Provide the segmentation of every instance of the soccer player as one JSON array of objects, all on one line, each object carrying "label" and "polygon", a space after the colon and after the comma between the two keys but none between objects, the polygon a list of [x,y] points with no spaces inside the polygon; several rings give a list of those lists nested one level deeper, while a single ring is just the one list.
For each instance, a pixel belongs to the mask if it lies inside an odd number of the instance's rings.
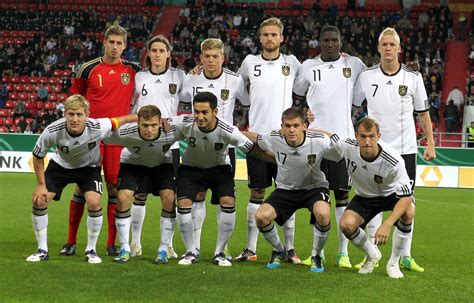
[{"label": "soccer player", "polygon": [[[306,100],[310,110],[314,115],[314,120],[308,128],[315,129],[323,129],[340,135],[344,137],[354,137],[354,131],[351,116],[353,97],[353,89],[359,74],[365,69],[365,65],[359,58],[351,56],[341,56],[341,35],[339,29],[334,26],[325,26],[321,31],[320,37],[321,45],[321,55],[315,58],[306,60],[303,64],[301,72],[294,85],[294,91],[297,96],[306,96]],[[351,184],[346,168],[345,162],[334,162],[323,158],[321,168],[329,182],[329,188],[333,191],[336,201],[335,215],[338,226],[341,217],[349,202],[349,195]],[[338,227],[339,250],[337,257],[338,266],[342,268],[352,268],[348,254],[348,240]],[[303,263],[311,264],[309,260],[304,260]]]},{"label": "soccer player", "polygon": [[[137,73],[135,77],[135,87],[133,101],[135,113],[144,105],[152,104],[158,107],[165,118],[177,116],[178,106],[181,98],[180,96],[185,80],[186,75],[182,70],[171,67],[171,46],[168,40],[161,34],[150,39],[147,44],[147,55],[145,63],[146,69]],[[146,213],[146,197],[138,194],[133,202],[131,211],[132,231],[132,238],[130,250],[130,256],[137,256],[142,254],[141,241],[141,233]],[[179,142],[177,142],[171,147],[171,151],[173,158],[173,166],[175,177],[176,177],[180,159],[179,152]],[[177,256],[173,249],[171,240],[167,253],[169,258],[176,258]]]},{"label": "soccer player", "polygon": [[[411,182],[406,171],[403,158],[396,151],[383,141],[379,140],[381,136],[378,123],[369,116],[359,121],[356,127],[356,140],[350,139],[341,139],[336,135],[331,136],[333,150],[339,154],[340,158],[344,158],[347,164],[348,172],[355,185],[356,193],[342,216],[340,223],[340,228],[350,241],[368,255],[359,270],[359,274],[368,274],[372,272],[381,258],[381,254],[376,245],[384,245],[388,239],[392,225],[396,224],[392,239],[392,253],[386,267],[387,274],[392,278],[398,279],[404,277],[399,267],[400,257],[409,240],[414,216],[414,206],[412,198]],[[375,240],[372,244],[362,227],[381,211],[393,211],[388,218],[378,228],[375,234]]]},{"label": "soccer player", "polygon": [[[127,38],[127,33],[125,29],[117,25],[110,27],[106,30],[103,43],[104,47],[104,52],[103,56],[82,64],[73,82],[70,92],[72,94],[80,94],[86,97],[90,104],[90,118],[98,118],[124,115],[129,113],[134,84],[135,74],[140,68],[137,64],[122,60],[121,55],[126,46]],[[102,144],[100,145],[101,159],[107,185],[108,198],[107,213],[108,228],[107,255],[117,255],[115,244],[116,231],[115,220],[116,197],[117,193],[116,185],[120,161],[121,146]],[[77,186],[70,204],[68,240],[60,252],[61,255],[69,256],[75,254],[77,232],[84,209],[84,196]]]},{"label": "soccer player", "polygon": [[282,113],[281,133],[276,129],[269,134],[259,135],[256,142],[261,150],[274,157],[278,166],[278,174],[275,182],[276,188],[256,212],[256,223],[263,236],[274,248],[270,261],[266,266],[271,269],[280,267],[281,263],[286,257],[286,250],[279,237],[278,232],[274,225],[273,220],[282,226],[299,208],[307,208],[312,213],[311,222],[314,226],[313,230],[314,234],[313,251],[311,272],[324,272],[321,254],[329,233],[330,227],[330,196],[327,182],[324,174],[320,168],[322,157],[330,147],[330,138],[322,134],[306,130],[304,112],[295,108],[289,108]]},{"label": "soccer player", "polygon": [[[401,50],[400,45],[400,38],[397,32],[392,28],[386,28],[379,36],[378,50],[381,57],[381,63],[373,68],[368,68],[360,74],[354,89],[354,104],[359,107],[363,100],[367,100],[368,115],[380,122],[380,128],[382,139],[399,153],[403,157],[408,175],[411,181],[413,191],[415,187],[417,146],[415,125],[413,114],[417,113],[426,133],[428,145],[424,152],[424,160],[429,161],[436,157],[432,127],[429,112],[429,104],[421,73],[409,69],[398,61],[398,54]],[[412,229],[410,233],[410,238],[402,259],[402,267],[413,271],[424,272],[423,268],[417,264],[411,256]],[[375,231],[380,224],[382,219],[381,214],[374,218],[375,223],[371,222],[368,226],[372,226]]]},{"label": "soccer player", "polygon": [[[131,115],[109,119],[92,119],[88,117],[89,111],[88,101],[82,95],[74,95],[67,98],[65,102],[65,117],[58,120],[48,126],[40,136],[33,151],[33,163],[37,181],[37,185],[32,196],[32,219],[33,227],[38,244],[38,251],[26,259],[29,263],[49,260],[47,240],[48,212],[48,204],[52,199],[59,201],[63,188],[70,183],[76,183],[84,196],[88,211],[87,225],[88,229],[88,242],[85,250],[86,260],[92,264],[101,263],[101,259],[96,252],[96,246],[103,220],[102,211],[100,200],[102,193],[102,181],[100,163],[100,153],[99,146],[103,137],[112,130],[118,128],[121,124],[135,121],[137,116]],[[44,159],[49,149],[54,146],[57,148],[57,152],[53,155],[46,170],[45,169]]]},{"label": "soccer player", "polygon": [[[183,102],[191,103],[193,98],[198,92],[207,91],[212,93],[217,97],[218,103],[218,111],[217,118],[233,125],[233,116],[236,99],[243,100],[247,97],[244,83],[242,77],[223,67],[224,58],[224,44],[220,39],[212,38],[207,38],[201,44],[201,53],[200,57],[203,69],[202,73],[196,74],[188,74],[188,80],[183,90]],[[194,224],[194,241],[198,255],[200,250],[200,243],[202,226],[206,215],[206,210],[205,203],[206,191],[199,193],[193,203],[192,213]],[[235,177],[235,167],[236,163],[235,148],[230,147],[229,152],[230,162],[233,174]]]},{"label": "soccer player", "polygon": [[[280,54],[280,45],[283,41],[283,25],[278,18],[269,18],[262,22],[259,29],[259,37],[262,49],[262,53],[258,55],[248,55],[244,60],[239,71],[249,89],[249,102],[243,105],[250,105],[249,116],[249,129],[254,132],[263,134],[279,128],[281,123],[280,118],[284,110],[291,107],[293,102],[292,95],[294,81],[298,74],[301,65],[295,56]],[[272,180],[276,179],[277,169],[276,165],[254,157],[250,155],[246,157],[249,180],[250,200],[247,209],[248,235],[247,248],[235,259],[240,261],[257,260],[256,248],[259,233],[255,219],[255,213],[262,203],[266,188],[272,186]],[[288,260],[293,263],[300,262],[293,245],[295,220],[293,215],[283,226],[283,231],[285,239],[285,246],[288,251]]]},{"label": "soccer player", "polygon": [[105,142],[124,146],[121,155],[121,162],[118,181],[118,200],[116,214],[116,224],[118,232],[118,237],[121,249],[115,261],[123,264],[129,260],[131,248],[129,244],[129,235],[132,218],[130,206],[134,195],[138,191],[146,199],[148,193],[155,195],[159,194],[162,202],[162,210],[160,220],[160,244],[155,263],[160,264],[168,264],[168,255],[167,250],[172,237],[176,219],[175,204],[175,185],[170,148],[174,142],[174,135],[173,131],[166,133],[161,129],[161,111],[154,105],[144,105],[138,112],[138,123],[132,123],[124,125],[114,132],[109,138],[104,138]]},{"label": "soccer player", "polygon": [[218,118],[217,97],[209,92],[202,92],[195,95],[193,100],[194,118],[189,116],[181,116],[173,119],[172,123],[176,126],[176,140],[187,139],[188,146],[183,156],[178,174],[177,185],[178,208],[177,217],[178,225],[187,251],[185,255],[177,264],[184,265],[190,265],[198,261],[194,241],[194,226],[191,213],[194,199],[199,191],[203,188],[209,188],[212,192],[211,204],[220,204],[220,211],[217,212],[218,236],[213,263],[222,266],[232,266],[231,262],[225,258],[224,249],[235,225],[235,185],[228,155],[228,145],[234,145],[247,154],[253,149],[254,145],[249,139],[240,133],[237,127]]}]

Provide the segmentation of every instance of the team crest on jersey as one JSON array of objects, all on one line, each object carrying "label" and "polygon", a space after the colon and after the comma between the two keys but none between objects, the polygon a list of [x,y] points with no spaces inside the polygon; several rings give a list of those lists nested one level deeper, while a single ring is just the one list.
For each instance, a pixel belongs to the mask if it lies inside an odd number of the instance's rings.
[{"label": "team crest on jersey", "polygon": [[224,146],[224,144],[222,143],[215,143],[214,146],[215,150],[221,150]]},{"label": "team crest on jersey", "polygon": [[221,89],[221,99],[224,101],[228,99],[229,97],[230,91],[227,89]]},{"label": "team crest on jersey", "polygon": [[408,91],[408,87],[404,85],[399,85],[399,94],[400,96],[404,96],[406,95]]},{"label": "team crest on jersey", "polygon": [[121,73],[121,80],[122,84],[127,85],[130,83],[130,74],[128,73]]},{"label": "team crest on jersey", "polygon": [[351,69],[350,67],[347,67],[343,68],[343,73],[344,77],[349,78],[351,77]]},{"label": "team crest on jersey", "polygon": [[65,154],[69,153],[69,149],[68,146],[61,146],[60,149],[62,153],[67,153]]},{"label": "team crest on jersey", "polygon": [[378,184],[382,184],[383,180],[382,176],[376,175],[374,177],[374,181]]},{"label": "team crest on jersey", "polygon": [[312,166],[316,163],[316,154],[310,154],[307,156],[308,162],[308,163],[311,167]]},{"label": "team crest on jersey", "polygon": [[288,76],[290,73],[290,66],[288,65],[283,65],[282,67],[282,71],[283,75]]},{"label": "team crest on jersey", "polygon": [[165,144],[167,145],[163,145],[162,150],[165,154],[168,150],[169,152],[169,150],[171,146],[170,144]]},{"label": "team crest on jersey", "polygon": [[91,150],[95,147],[97,143],[95,142],[91,142],[89,143],[88,144],[88,149]]},{"label": "team crest on jersey", "polygon": [[177,85],[173,83],[170,83],[169,86],[169,90],[170,94],[175,94],[177,90]]}]

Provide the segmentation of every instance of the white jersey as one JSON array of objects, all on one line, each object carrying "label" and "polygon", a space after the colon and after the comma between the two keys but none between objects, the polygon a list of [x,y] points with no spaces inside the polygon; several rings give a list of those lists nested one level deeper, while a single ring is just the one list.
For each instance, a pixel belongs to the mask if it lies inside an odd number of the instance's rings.
[{"label": "white jersey", "polygon": [[111,144],[115,144],[125,146],[121,153],[121,163],[124,163],[149,167],[155,167],[165,163],[172,163],[172,157],[170,149],[174,142],[175,128],[172,127],[170,132],[166,133],[161,130],[158,136],[155,140],[147,140],[141,137],[139,131],[139,126],[135,123],[129,123],[122,126],[111,134],[111,136],[104,138],[104,142]]},{"label": "white jersey", "polygon": [[371,162],[367,162],[361,157],[359,145],[355,139],[341,139],[336,135],[331,136],[331,144],[334,150],[341,158],[345,158],[348,173],[355,186],[356,194],[366,198],[385,197],[395,193],[399,198],[412,195],[410,179],[407,174],[403,158],[391,147],[386,143],[380,140],[378,143],[382,150],[377,158]]},{"label": "white jersey", "polygon": [[284,136],[281,136],[277,130],[270,133],[260,136],[257,142],[259,147],[264,151],[269,151],[273,153],[278,167],[277,177],[275,182],[277,188],[289,190],[306,190],[321,187],[328,188],[328,183],[324,174],[320,168],[321,161],[330,147],[330,139],[326,135],[319,133],[310,131],[306,131],[304,140],[302,144],[295,147],[288,145]]},{"label": "white jersey", "polygon": [[255,145],[233,125],[222,120],[218,120],[216,127],[212,131],[206,132],[201,131],[195,122],[193,117],[189,116],[180,116],[170,119],[171,123],[176,126],[176,134],[175,139],[180,140],[187,139],[188,146],[182,158],[182,164],[194,167],[203,168],[208,168],[223,165],[229,165],[230,161],[228,155],[228,145],[232,145],[238,147],[245,153],[250,152]]},{"label": "white jersey", "polygon": [[353,90],[354,86],[359,75],[365,68],[364,64],[359,58],[350,56],[346,57],[341,56],[337,61],[324,62],[319,55],[318,57],[306,60],[302,65],[301,73],[295,82],[293,90],[297,95],[302,96],[306,95],[306,99],[311,112],[315,115],[315,120],[310,124],[310,128],[323,129],[332,133],[336,133],[345,137],[354,137],[354,129],[351,117],[352,116]]},{"label": "white jersey", "polygon": [[39,158],[44,158],[51,147],[56,146],[56,152],[51,158],[54,162],[67,169],[75,169],[87,166],[100,166],[100,142],[112,129],[112,125],[111,120],[107,118],[97,119],[87,118],[85,122],[85,128],[82,134],[75,136],[70,135],[66,128],[66,118],[61,118],[47,126],[38,139],[33,151],[33,155]]},{"label": "white jersey", "polygon": [[367,69],[361,73],[357,82],[354,93],[354,105],[360,106],[363,100],[367,99],[368,115],[376,119],[380,124],[381,139],[387,143],[402,155],[409,154],[417,154],[417,148],[415,124],[413,116],[414,112],[419,113],[429,110],[429,104],[422,77],[420,73],[408,70],[404,65],[401,65],[400,70],[396,73],[392,75],[386,75],[378,64],[377,66]]},{"label": "white jersey", "polygon": [[182,92],[183,97],[182,102],[192,103],[193,98],[197,93],[206,91],[212,93],[217,97],[218,103],[218,118],[233,124],[233,115],[235,104],[235,100],[238,99],[244,102],[246,102],[242,100],[247,99],[243,78],[232,71],[224,68],[221,74],[215,78],[207,78],[203,72],[199,75],[187,74],[187,80]]},{"label": "white jersey", "polygon": [[259,133],[270,133],[271,130],[279,128],[281,124],[281,116],[284,110],[291,107],[293,102],[292,95],[294,81],[299,74],[301,64],[295,56],[281,54],[276,60],[267,60],[261,55],[248,55],[243,61],[239,72],[249,86],[249,102],[243,105],[250,105],[249,118],[249,126],[252,131]]}]

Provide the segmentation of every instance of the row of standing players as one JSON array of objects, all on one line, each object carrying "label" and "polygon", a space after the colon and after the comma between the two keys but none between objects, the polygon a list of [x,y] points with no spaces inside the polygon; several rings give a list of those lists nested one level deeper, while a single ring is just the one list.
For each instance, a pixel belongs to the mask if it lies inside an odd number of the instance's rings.
[{"label": "row of standing players", "polygon": [[[330,26],[321,31],[321,56],[305,61],[302,66],[295,57],[279,53],[283,26],[278,19],[272,18],[262,22],[259,31],[263,54],[256,56],[250,55],[244,60],[238,75],[222,68],[223,55],[221,42],[215,39],[207,39],[202,46],[201,60],[205,69],[201,75],[187,76],[181,71],[169,67],[170,48],[167,40],[157,36],[148,43],[148,69],[135,74],[136,69],[120,60],[120,54],[125,46],[126,34],[106,35],[104,42],[105,52],[103,57],[83,65],[75,80],[72,92],[84,94],[91,103],[91,117],[116,116],[128,112],[131,99],[137,107],[151,103],[158,105],[165,117],[176,115],[178,101],[190,101],[195,94],[201,91],[209,91],[218,96],[219,118],[231,122],[235,98],[250,106],[249,118],[251,130],[260,133],[267,133],[280,126],[281,113],[292,105],[294,94],[301,96],[306,95],[306,100],[316,119],[310,126],[336,133],[343,137],[352,137],[354,133],[350,117],[352,104],[360,105],[363,98],[367,99],[369,114],[381,122],[382,139],[404,156],[410,178],[414,181],[414,170],[416,163],[416,145],[412,113],[418,111],[423,125],[430,125],[427,113],[426,94],[419,74],[398,63],[399,39],[396,32],[384,32],[379,42],[381,64],[368,70],[358,58],[340,55],[340,34],[337,28]],[[236,259],[243,260],[255,260],[258,232],[255,214],[262,202],[266,187],[270,186],[276,171],[275,166],[249,156],[248,161],[251,196],[247,211],[248,221],[248,246]],[[109,195],[108,215],[109,223],[108,252],[114,255],[115,225],[113,219],[116,191],[113,187],[118,173],[118,164],[108,154],[119,156],[120,150],[113,146],[104,145],[103,163]],[[338,224],[348,201],[349,182],[333,176],[347,176],[346,168],[329,161],[324,161],[323,169],[336,196],[336,216]],[[83,197],[77,189],[70,211],[70,227],[68,243],[63,249],[62,254],[71,254],[75,249],[75,238],[83,208]],[[288,259],[295,263],[300,262],[293,248],[294,220],[293,215],[283,226]],[[338,262],[340,267],[351,267],[347,252],[347,239],[339,228],[339,245]],[[193,203],[194,227],[199,234],[205,212],[204,203]],[[403,259],[405,268],[422,271],[409,254],[410,242]],[[144,197],[137,195],[133,212],[144,218]],[[427,160],[432,159],[435,155],[431,134],[428,134],[428,147],[424,155]],[[377,215],[378,224],[367,224],[369,236],[373,238],[382,218]],[[140,252],[139,242],[135,241],[137,247],[136,253]],[[111,166],[117,171],[111,176]],[[124,100],[122,109],[118,100]],[[200,202],[202,196],[195,199]]]}]

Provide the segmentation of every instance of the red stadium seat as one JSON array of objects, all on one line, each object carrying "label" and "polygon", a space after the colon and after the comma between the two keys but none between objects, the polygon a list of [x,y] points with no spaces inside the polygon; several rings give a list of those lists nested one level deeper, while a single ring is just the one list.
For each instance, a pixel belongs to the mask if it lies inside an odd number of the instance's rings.
[{"label": "red stadium seat", "polygon": [[18,100],[19,97],[17,92],[12,92],[9,94],[9,98],[14,101],[17,100]]},{"label": "red stadium seat", "polygon": [[6,86],[8,91],[13,91],[14,87],[13,83],[7,83]]},{"label": "red stadium seat", "polygon": [[33,90],[33,85],[31,84],[25,84],[24,86],[24,90],[28,92],[34,91]]},{"label": "red stadium seat", "polygon": [[25,92],[21,92],[19,95],[19,100],[24,100],[24,101],[28,100],[28,93]]},{"label": "red stadium seat", "polygon": [[3,126],[3,118],[0,118],[0,126]]},{"label": "red stadium seat", "polygon": [[14,104],[13,101],[7,100],[5,103],[4,108],[7,109],[12,109],[14,108]]},{"label": "red stadium seat", "polygon": [[6,126],[2,126],[1,128],[0,126],[0,133],[8,133],[8,128]]},{"label": "red stadium seat", "polygon": [[44,102],[42,101],[36,101],[36,108],[39,109],[43,109],[44,107]]},{"label": "red stadium seat", "polygon": [[13,125],[13,118],[9,117],[8,117],[3,120],[4,124],[4,125],[9,126]]},{"label": "red stadium seat", "polygon": [[58,101],[59,97],[58,99],[59,96],[57,95],[59,94],[53,93],[49,95],[49,101],[54,102]]},{"label": "red stadium seat", "polygon": [[16,91],[18,92],[23,91],[23,84],[18,83],[14,85],[15,92]]},{"label": "red stadium seat", "polygon": [[9,115],[9,110],[5,109],[0,109],[0,117],[10,116]]},{"label": "red stadium seat", "polygon": [[11,82],[16,83],[20,82],[19,81],[19,77],[14,76],[11,78]]},{"label": "red stadium seat", "polygon": [[63,93],[62,92],[59,96],[59,101],[65,101],[67,99],[68,95],[69,94]]},{"label": "red stadium seat", "polygon": [[62,91],[62,86],[59,84],[55,84],[57,85],[54,85],[53,91],[56,93],[61,93]]},{"label": "red stadium seat", "polygon": [[44,102],[44,108],[47,109],[54,109],[55,107],[53,102]]}]

